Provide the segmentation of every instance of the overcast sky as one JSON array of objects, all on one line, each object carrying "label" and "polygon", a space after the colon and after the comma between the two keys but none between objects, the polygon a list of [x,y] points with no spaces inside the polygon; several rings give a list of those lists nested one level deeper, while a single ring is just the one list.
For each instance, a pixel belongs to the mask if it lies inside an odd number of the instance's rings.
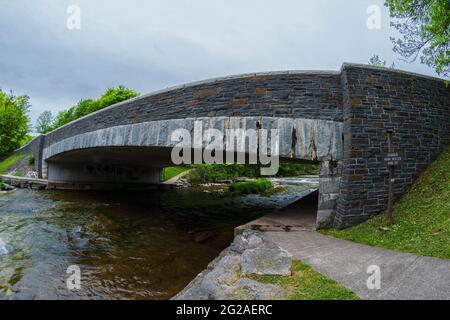
[{"label": "overcast sky", "polygon": [[[401,69],[433,75],[432,70],[418,63],[411,64],[403,63],[393,53],[389,36],[396,33],[389,25],[389,15],[381,0],[133,0],[122,1],[101,0],[0,0],[0,88],[5,91],[13,90],[15,94],[26,94],[31,97],[33,125],[38,114],[45,110],[51,110],[54,114],[75,104],[82,98],[97,98],[107,87],[122,84],[144,94],[169,86],[220,76],[251,72],[282,70],[338,70],[344,62],[366,63],[373,54],[378,54],[390,63],[394,62]],[[372,5],[381,6],[381,29],[370,30],[367,26],[367,8]],[[68,10],[69,5],[79,5],[82,28],[71,30],[67,28]]]}]

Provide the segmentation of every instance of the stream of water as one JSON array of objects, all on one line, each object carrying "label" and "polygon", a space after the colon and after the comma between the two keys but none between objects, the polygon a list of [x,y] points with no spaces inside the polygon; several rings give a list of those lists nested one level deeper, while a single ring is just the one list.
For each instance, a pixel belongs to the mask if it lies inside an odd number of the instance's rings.
[{"label": "stream of water", "polygon": [[[232,241],[234,228],[299,199],[319,184],[316,177],[296,179],[273,179],[287,187],[282,192],[266,197],[257,195],[231,196],[205,192],[201,190],[191,189],[138,192],[90,192],[18,190],[0,195],[0,299],[168,299],[181,290],[201,271]],[[69,276],[66,269],[74,264],[81,269],[81,289],[69,290],[66,283]]]}]

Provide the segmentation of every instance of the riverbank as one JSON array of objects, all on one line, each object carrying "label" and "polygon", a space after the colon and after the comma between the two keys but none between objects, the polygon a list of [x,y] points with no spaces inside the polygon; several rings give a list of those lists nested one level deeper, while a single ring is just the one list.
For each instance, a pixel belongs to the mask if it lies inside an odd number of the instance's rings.
[{"label": "riverbank", "polygon": [[172,299],[177,300],[283,300],[290,299],[295,300],[299,299],[312,300],[325,299],[330,300],[351,300],[358,299],[357,295],[334,281],[318,273],[302,262],[293,259],[292,255],[277,245],[262,232],[246,229],[236,236],[230,247],[226,249],[184,289]]},{"label": "riverbank", "polygon": [[315,228],[315,220],[317,213],[318,193],[315,191],[287,206],[240,226],[235,229],[235,237],[231,245],[226,249],[184,289],[172,299],[178,300],[195,299],[236,299],[240,300],[295,299],[315,300],[320,299],[336,300],[359,299],[357,295],[337,282],[319,273],[284,249],[267,236],[271,232],[283,236],[306,230],[312,232]]},{"label": "riverbank", "polygon": [[10,175],[0,175],[1,180],[6,184],[7,184],[13,187],[20,188],[42,189],[43,189],[47,188],[48,182],[47,180],[43,179],[32,178],[26,177],[22,177]]}]

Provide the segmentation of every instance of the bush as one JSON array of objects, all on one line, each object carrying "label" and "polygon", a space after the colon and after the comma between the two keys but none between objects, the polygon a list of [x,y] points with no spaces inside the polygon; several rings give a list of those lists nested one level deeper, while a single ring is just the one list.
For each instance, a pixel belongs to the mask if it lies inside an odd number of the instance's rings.
[{"label": "bush", "polygon": [[219,180],[231,179],[239,177],[259,177],[260,167],[259,165],[249,165],[227,164],[205,164],[203,165],[197,165],[191,166],[195,169],[190,175],[191,179],[193,183],[200,183],[215,182]]},{"label": "bush", "polygon": [[250,180],[252,181],[238,182],[234,183],[229,186],[229,191],[238,193],[243,194],[256,194],[264,192],[272,188],[272,182],[268,180]]},{"label": "bush", "polygon": [[280,164],[280,166],[279,170],[277,174],[278,177],[295,177],[307,175],[317,175],[319,166],[318,164],[314,164],[294,163],[282,163],[284,164]]},{"label": "bush", "polygon": [[35,164],[35,159],[33,155],[30,155],[28,159],[28,163],[30,167],[34,168]]},{"label": "bush", "polygon": [[6,190],[6,187],[2,180],[0,178],[0,191]]}]

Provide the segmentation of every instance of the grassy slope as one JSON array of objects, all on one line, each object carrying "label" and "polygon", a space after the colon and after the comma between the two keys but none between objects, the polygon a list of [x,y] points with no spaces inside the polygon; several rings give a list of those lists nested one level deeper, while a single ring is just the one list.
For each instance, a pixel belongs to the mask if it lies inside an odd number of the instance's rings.
[{"label": "grassy slope", "polygon": [[168,167],[164,168],[164,178],[163,176],[164,181],[166,181],[187,170],[189,170],[189,168],[181,167]]},{"label": "grassy slope", "polygon": [[288,297],[291,300],[356,300],[360,298],[357,295],[351,291],[345,288],[333,280],[330,279],[317,272],[307,265],[300,261],[293,261],[292,270],[292,275],[288,277],[276,276],[261,276],[251,275],[249,278],[265,283],[275,284],[280,285],[287,289],[290,293]]},{"label": "grassy slope", "polygon": [[385,214],[376,217],[362,224],[343,231],[330,230],[323,233],[353,241],[425,256],[430,256],[450,259],[450,146],[444,151],[422,174],[410,190],[394,207],[394,224],[388,227],[389,231],[384,231],[380,228],[387,226]]},{"label": "grassy slope", "polygon": [[12,155],[0,162],[0,174],[5,174],[8,168],[16,162],[22,159],[28,155],[26,153],[22,153],[20,154],[16,154]]}]

